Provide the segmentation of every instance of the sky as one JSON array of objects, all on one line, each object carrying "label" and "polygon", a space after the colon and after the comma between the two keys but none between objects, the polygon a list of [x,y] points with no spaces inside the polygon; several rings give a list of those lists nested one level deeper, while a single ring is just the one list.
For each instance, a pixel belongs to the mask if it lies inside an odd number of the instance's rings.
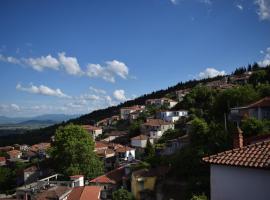
[{"label": "sky", "polygon": [[108,107],[156,90],[163,89],[176,84],[181,81],[211,77],[218,75],[230,74],[235,68],[258,62],[262,67],[270,63],[270,0],[97,0],[45,0],[41,1],[31,0],[1,0],[0,6],[0,114],[11,117],[32,116],[55,113],[74,114],[85,114],[97,109]]}]

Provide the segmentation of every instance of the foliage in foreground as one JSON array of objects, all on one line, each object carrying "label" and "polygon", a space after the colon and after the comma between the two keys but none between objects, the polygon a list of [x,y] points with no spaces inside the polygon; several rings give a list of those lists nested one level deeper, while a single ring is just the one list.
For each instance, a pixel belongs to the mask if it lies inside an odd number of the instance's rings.
[{"label": "foliage in foreground", "polygon": [[134,198],[131,192],[128,191],[122,188],[120,189],[116,190],[118,191],[113,192],[113,200],[134,200]]},{"label": "foliage in foreground", "polygon": [[56,130],[55,138],[55,142],[53,144],[51,151],[51,158],[55,164],[56,170],[66,175],[71,176],[69,175],[83,174],[87,178],[93,178],[103,173],[103,163],[99,160],[94,152],[94,143],[92,139],[89,134],[82,127],[78,125],[71,125],[73,124],[61,127]]}]

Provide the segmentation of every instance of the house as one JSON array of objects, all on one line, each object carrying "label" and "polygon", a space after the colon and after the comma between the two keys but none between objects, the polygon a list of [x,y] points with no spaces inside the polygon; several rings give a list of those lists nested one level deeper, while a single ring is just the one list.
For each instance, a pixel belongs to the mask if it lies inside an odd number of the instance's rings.
[{"label": "house", "polygon": [[161,155],[171,155],[175,153],[180,149],[188,145],[189,143],[189,138],[188,134],[187,134],[183,136],[175,139],[169,140],[166,141],[165,148],[162,150]]},{"label": "house", "polygon": [[22,155],[22,152],[18,150],[14,150],[16,149],[9,151],[6,153],[8,154],[10,159],[20,159]]},{"label": "house", "polygon": [[97,186],[80,186],[82,187],[78,187],[72,188],[72,190],[68,196],[67,200],[100,200],[101,191],[101,187]]},{"label": "house", "polygon": [[151,143],[153,143],[153,139],[146,135],[140,135],[132,138],[131,139],[131,146],[137,148],[146,148],[148,139]]},{"label": "house", "polygon": [[39,180],[37,179],[41,176],[41,172],[36,166],[33,166],[29,167],[23,170],[23,179],[25,184],[31,183],[37,180]]},{"label": "house", "polygon": [[114,150],[108,148],[106,149],[97,150],[96,153],[97,155],[103,162],[106,170],[110,170],[114,169],[114,168],[116,164],[116,154]]},{"label": "house", "polygon": [[239,107],[231,108],[229,119],[239,124],[244,117],[251,117],[255,118],[259,120],[268,119],[270,119],[270,97],[266,97],[262,99],[249,105],[243,107]]},{"label": "house", "polygon": [[102,188],[101,197],[103,199],[111,200],[112,198],[112,193],[118,189],[124,184],[126,172],[125,174],[125,167],[123,166],[118,168],[117,168],[107,173],[89,181],[89,185],[99,186]]},{"label": "house", "polygon": [[120,116],[119,115],[115,115],[113,116],[112,116],[108,118],[106,118],[97,122],[96,125],[96,126],[100,127],[99,126],[103,127],[105,126],[109,126],[120,120]]},{"label": "house", "polygon": [[2,166],[6,165],[6,158],[4,157],[0,157],[0,166]]},{"label": "house", "polygon": [[51,144],[49,143],[38,143],[40,144],[35,144],[30,147],[30,151],[32,151],[36,153],[37,153],[40,158],[44,158],[48,157],[47,150],[48,152],[48,150],[51,146]]},{"label": "house", "polygon": [[117,148],[116,151],[117,157],[119,161],[129,161],[129,162],[133,160],[134,158],[135,160],[135,149],[127,146],[122,146],[124,147]]},{"label": "house", "polygon": [[186,110],[179,110],[177,111],[163,111],[159,112],[158,117],[165,121],[170,122],[174,122],[178,121],[181,117],[187,117],[188,115],[188,111]]},{"label": "house", "polygon": [[3,146],[5,147],[0,147],[0,152],[7,152],[15,149],[13,148],[15,147],[9,146]]},{"label": "house", "polygon": [[35,158],[38,158],[39,156],[37,152],[30,150],[26,151],[24,151],[22,155],[22,158],[26,160],[30,161]]},{"label": "house", "polygon": [[95,147],[94,151],[96,151],[108,149],[108,143],[100,141],[95,141]]},{"label": "house", "polygon": [[177,90],[175,93],[179,102],[181,102],[186,95],[190,93],[191,89],[187,88],[188,89]]},{"label": "house", "polygon": [[266,200],[270,199],[270,192],[269,188],[270,182],[270,141],[265,141],[245,146],[243,146],[243,139],[242,132],[238,130],[239,134],[234,141],[234,146],[239,148],[236,148],[210,156],[203,158],[203,161],[210,164],[211,200],[227,200],[231,199],[244,200],[253,200],[255,199]]},{"label": "house", "polygon": [[98,136],[102,134],[102,128],[90,125],[85,125],[81,126],[89,133],[91,133],[89,134],[93,137],[94,141]]},{"label": "house", "polygon": [[28,151],[30,147],[29,146],[25,144],[21,145],[17,144],[15,144],[13,145],[16,150],[23,151]]},{"label": "house", "polygon": [[68,197],[74,187],[77,187],[84,186],[84,180],[83,176],[79,175],[69,177],[69,179],[64,179],[63,175],[59,174],[55,174],[48,177],[38,180],[37,181],[30,184],[24,185],[16,189],[16,199],[19,200],[29,200],[33,199],[42,200],[48,199],[55,200],[67,200]]},{"label": "house", "polygon": [[161,106],[165,106],[169,108],[171,108],[175,106],[178,102],[168,98],[162,98],[158,99],[150,99],[146,100],[145,105],[150,105]]},{"label": "house", "polygon": [[136,200],[140,200],[157,199],[154,197],[151,198],[147,195],[152,192],[152,195],[150,196],[154,195],[155,197],[155,192],[157,180],[160,178],[164,178],[164,177],[167,173],[169,169],[170,168],[166,167],[160,166],[161,167],[150,169],[141,169],[133,172],[131,178],[131,190]]},{"label": "house", "polygon": [[164,132],[170,129],[174,129],[174,124],[172,122],[168,122],[161,119],[147,119],[147,120],[141,127],[141,131],[151,137],[151,138],[158,139],[162,136]]},{"label": "house", "polygon": [[128,133],[124,131],[113,131],[107,134],[106,135],[106,139],[105,137],[102,141],[110,142],[116,139],[116,138],[123,137],[128,135]]},{"label": "house", "polygon": [[139,113],[143,112],[143,111],[145,108],[145,106],[136,105],[134,106],[128,107],[124,107],[120,109],[120,118],[124,120],[127,120],[134,119],[135,115],[134,117],[133,115],[131,119],[131,113]]}]

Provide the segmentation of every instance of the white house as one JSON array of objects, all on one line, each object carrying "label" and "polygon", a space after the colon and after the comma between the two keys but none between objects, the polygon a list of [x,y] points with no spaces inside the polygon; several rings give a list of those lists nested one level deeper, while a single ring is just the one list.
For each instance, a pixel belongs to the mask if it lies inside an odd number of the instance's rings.
[{"label": "white house", "polygon": [[210,174],[211,188],[211,200],[253,200],[257,199],[262,200],[270,200],[270,192],[269,188],[270,184],[270,141],[265,141],[246,146],[242,146],[240,141],[240,147],[232,150],[223,152],[218,154],[203,158],[206,163],[210,163],[210,168],[211,176]]},{"label": "white house", "polygon": [[[145,106],[136,105],[134,106],[128,107],[124,107],[120,109],[120,118],[124,120],[128,120],[131,119],[131,115],[132,113],[138,113],[142,112],[145,108]],[[135,119],[133,118],[138,115],[137,114],[134,116],[135,115],[132,115],[132,119]]]},{"label": "white house", "polygon": [[135,149],[133,148],[131,148],[127,146],[122,146],[124,147],[121,147],[117,149],[116,150],[117,156],[119,160],[132,161],[134,158],[135,160]]},{"label": "white house", "polygon": [[100,135],[102,134],[102,128],[90,125],[83,125],[82,127],[91,134],[94,140]]},{"label": "white house", "polygon": [[153,143],[153,139],[148,137],[149,136],[144,135],[141,135],[131,138],[131,146],[139,148],[146,148],[147,142],[148,138],[150,142]]},{"label": "white house", "polygon": [[158,139],[159,138],[163,135],[164,132],[170,129],[174,129],[174,124],[172,122],[168,122],[160,119],[147,119],[147,121],[143,124],[142,124],[141,128],[142,132],[146,133],[146,134],[152,138]]},{"label": "white house", "polygon": [[162,105],[167,106],[169,107],[167,108],[171,108],[175,106],[178,102],[168,98],[161,98],[159,99],[150,99],[146,100],[145,104],[148,105],[164,106]]},{"label": "white house", "polygon": [[162,111],[159,113],[159,117],[163,120],[169,122],[174,122],[178,121],[181,117],[187,117],[188,115],[188,111],[186,110],[179,110],[177,111]]}]

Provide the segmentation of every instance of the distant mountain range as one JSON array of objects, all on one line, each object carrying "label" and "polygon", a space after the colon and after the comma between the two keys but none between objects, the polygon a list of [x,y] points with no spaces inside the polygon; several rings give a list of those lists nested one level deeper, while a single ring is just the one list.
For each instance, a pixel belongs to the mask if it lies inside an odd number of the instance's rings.
[{"label": "distant mountain range", "polygon": [[32,117],[12,117],[0,116],[0,125],[8,124],[13,125],[28,125],[35,124],[33,125],[40,124],[53,124],[69,120],[75,118],[79,117],[79,115],[74,115],[56,114],[45,114],[47,115],[43,115]]}]

